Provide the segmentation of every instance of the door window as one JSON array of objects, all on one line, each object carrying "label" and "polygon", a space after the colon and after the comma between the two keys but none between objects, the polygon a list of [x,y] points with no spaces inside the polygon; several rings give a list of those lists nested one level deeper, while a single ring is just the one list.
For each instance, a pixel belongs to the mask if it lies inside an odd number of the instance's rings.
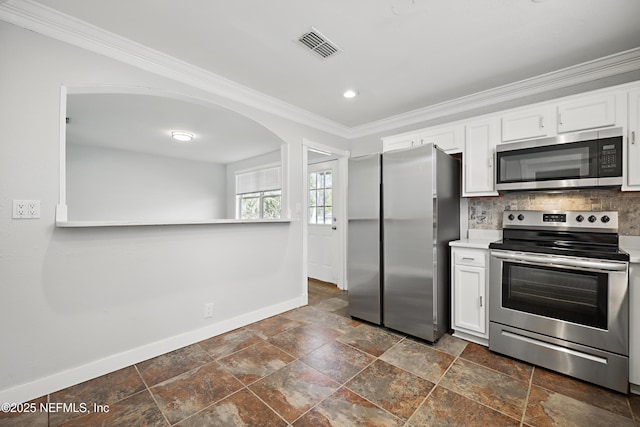
[{"label": "door window", "polygon": [[316,171],[309,174],[309,196],[308,219],[308,224],[332,224],[333,216],[332,178],[332,174],[331,170]]}]

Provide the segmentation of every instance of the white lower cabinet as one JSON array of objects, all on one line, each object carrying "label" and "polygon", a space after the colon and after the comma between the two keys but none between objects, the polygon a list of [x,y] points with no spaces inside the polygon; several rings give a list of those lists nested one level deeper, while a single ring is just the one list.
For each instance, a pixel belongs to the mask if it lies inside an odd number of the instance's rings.
[{"label": "white lower cabinet", "polygon": [[460,248],[454,247],[452,251],[452,326],[455,336],[487,346],[488,342],[488,287],[488,250]]}]

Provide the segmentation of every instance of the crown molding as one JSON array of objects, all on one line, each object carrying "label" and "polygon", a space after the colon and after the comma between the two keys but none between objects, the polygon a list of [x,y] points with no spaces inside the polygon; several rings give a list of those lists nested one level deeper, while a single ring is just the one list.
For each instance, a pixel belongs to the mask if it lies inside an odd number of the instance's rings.
[{"label": "crown molding", "polygon": [[346,138],[349,132],[348,127],[277,99],[185,62],[82,21],[30,0],[7,0],[0,3],[0,19],[35,32],[119,61],[153,73],[206,91],[220,96],[322,131]]},{"label": "crown molding", "polygon": [[230,80],[84,22],[31,0],[0,0],[0,19],[44,35],[162,76],[307,126],[347,139],[359,138],[490,106],[621,74],[640,70],[640,47],[538,76],[418,109],[394,116],[353,127],[346,126],[237,83]]},{"label": "crown molding", "polygon": [[629,50],[538,76],[429,106],[391,117],[357,126],[350,129],[350,138],[356,138],[392,130],[399,128],[449,116],[531,96],[621,74],[640,70],[640,47]]}]

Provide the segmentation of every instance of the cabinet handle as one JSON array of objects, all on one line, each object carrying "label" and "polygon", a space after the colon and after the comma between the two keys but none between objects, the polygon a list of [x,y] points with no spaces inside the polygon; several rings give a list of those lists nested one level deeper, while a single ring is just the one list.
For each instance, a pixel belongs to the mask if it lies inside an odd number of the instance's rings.
[{"label": "cabinet handle", "polygon": [[493,167],[493,158],[490,156],[488,159],[488,167],[491,167],[489,168]]},{"label": "cabinet handle", "polygon": [[484,306],[483,305],[483,297],[481,296],[479,297],[480,303],[480,307]]},{"label": "cabinet handle", "polygon": [[462,260],[465,261],[474,261],[475,259],[476,258],[468,257],[463,257]]},{"label": "cabinet handle", "polygon": [[632,131],[631,134],[631,143],[634,144],[635,144],[635,131]]},{"label": "cabinet handle", "polygon": [[544,118],[542,115],[539,119],[539,128],[542,129],[544,128]]},{"label": "cabinet handle", "polygon": [[558,116],[558,120],[560,125],[563,125],[562,114],[559,114]]}]

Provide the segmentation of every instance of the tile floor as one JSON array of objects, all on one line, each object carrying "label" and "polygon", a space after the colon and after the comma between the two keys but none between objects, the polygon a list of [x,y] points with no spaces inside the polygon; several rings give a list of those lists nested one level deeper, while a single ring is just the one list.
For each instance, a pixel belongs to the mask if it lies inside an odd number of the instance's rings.
[{"label": "tile floor", "polygon": [[310,305],[250,325],[43,397],[34,402],[89,404],[91,410],[94,403],[110,406],[108,412],[87,414],[69,412],[24,414],[15,418],[0,413],[0,426],[168,426],[434,426],[615,426],[640,425],[640,397],[622,395],[489,352],[486,348],[447,335],[435,345],[429,345],[390,331],[354,321],[347,316],[345,294],[323,284],[310,284]]}]

